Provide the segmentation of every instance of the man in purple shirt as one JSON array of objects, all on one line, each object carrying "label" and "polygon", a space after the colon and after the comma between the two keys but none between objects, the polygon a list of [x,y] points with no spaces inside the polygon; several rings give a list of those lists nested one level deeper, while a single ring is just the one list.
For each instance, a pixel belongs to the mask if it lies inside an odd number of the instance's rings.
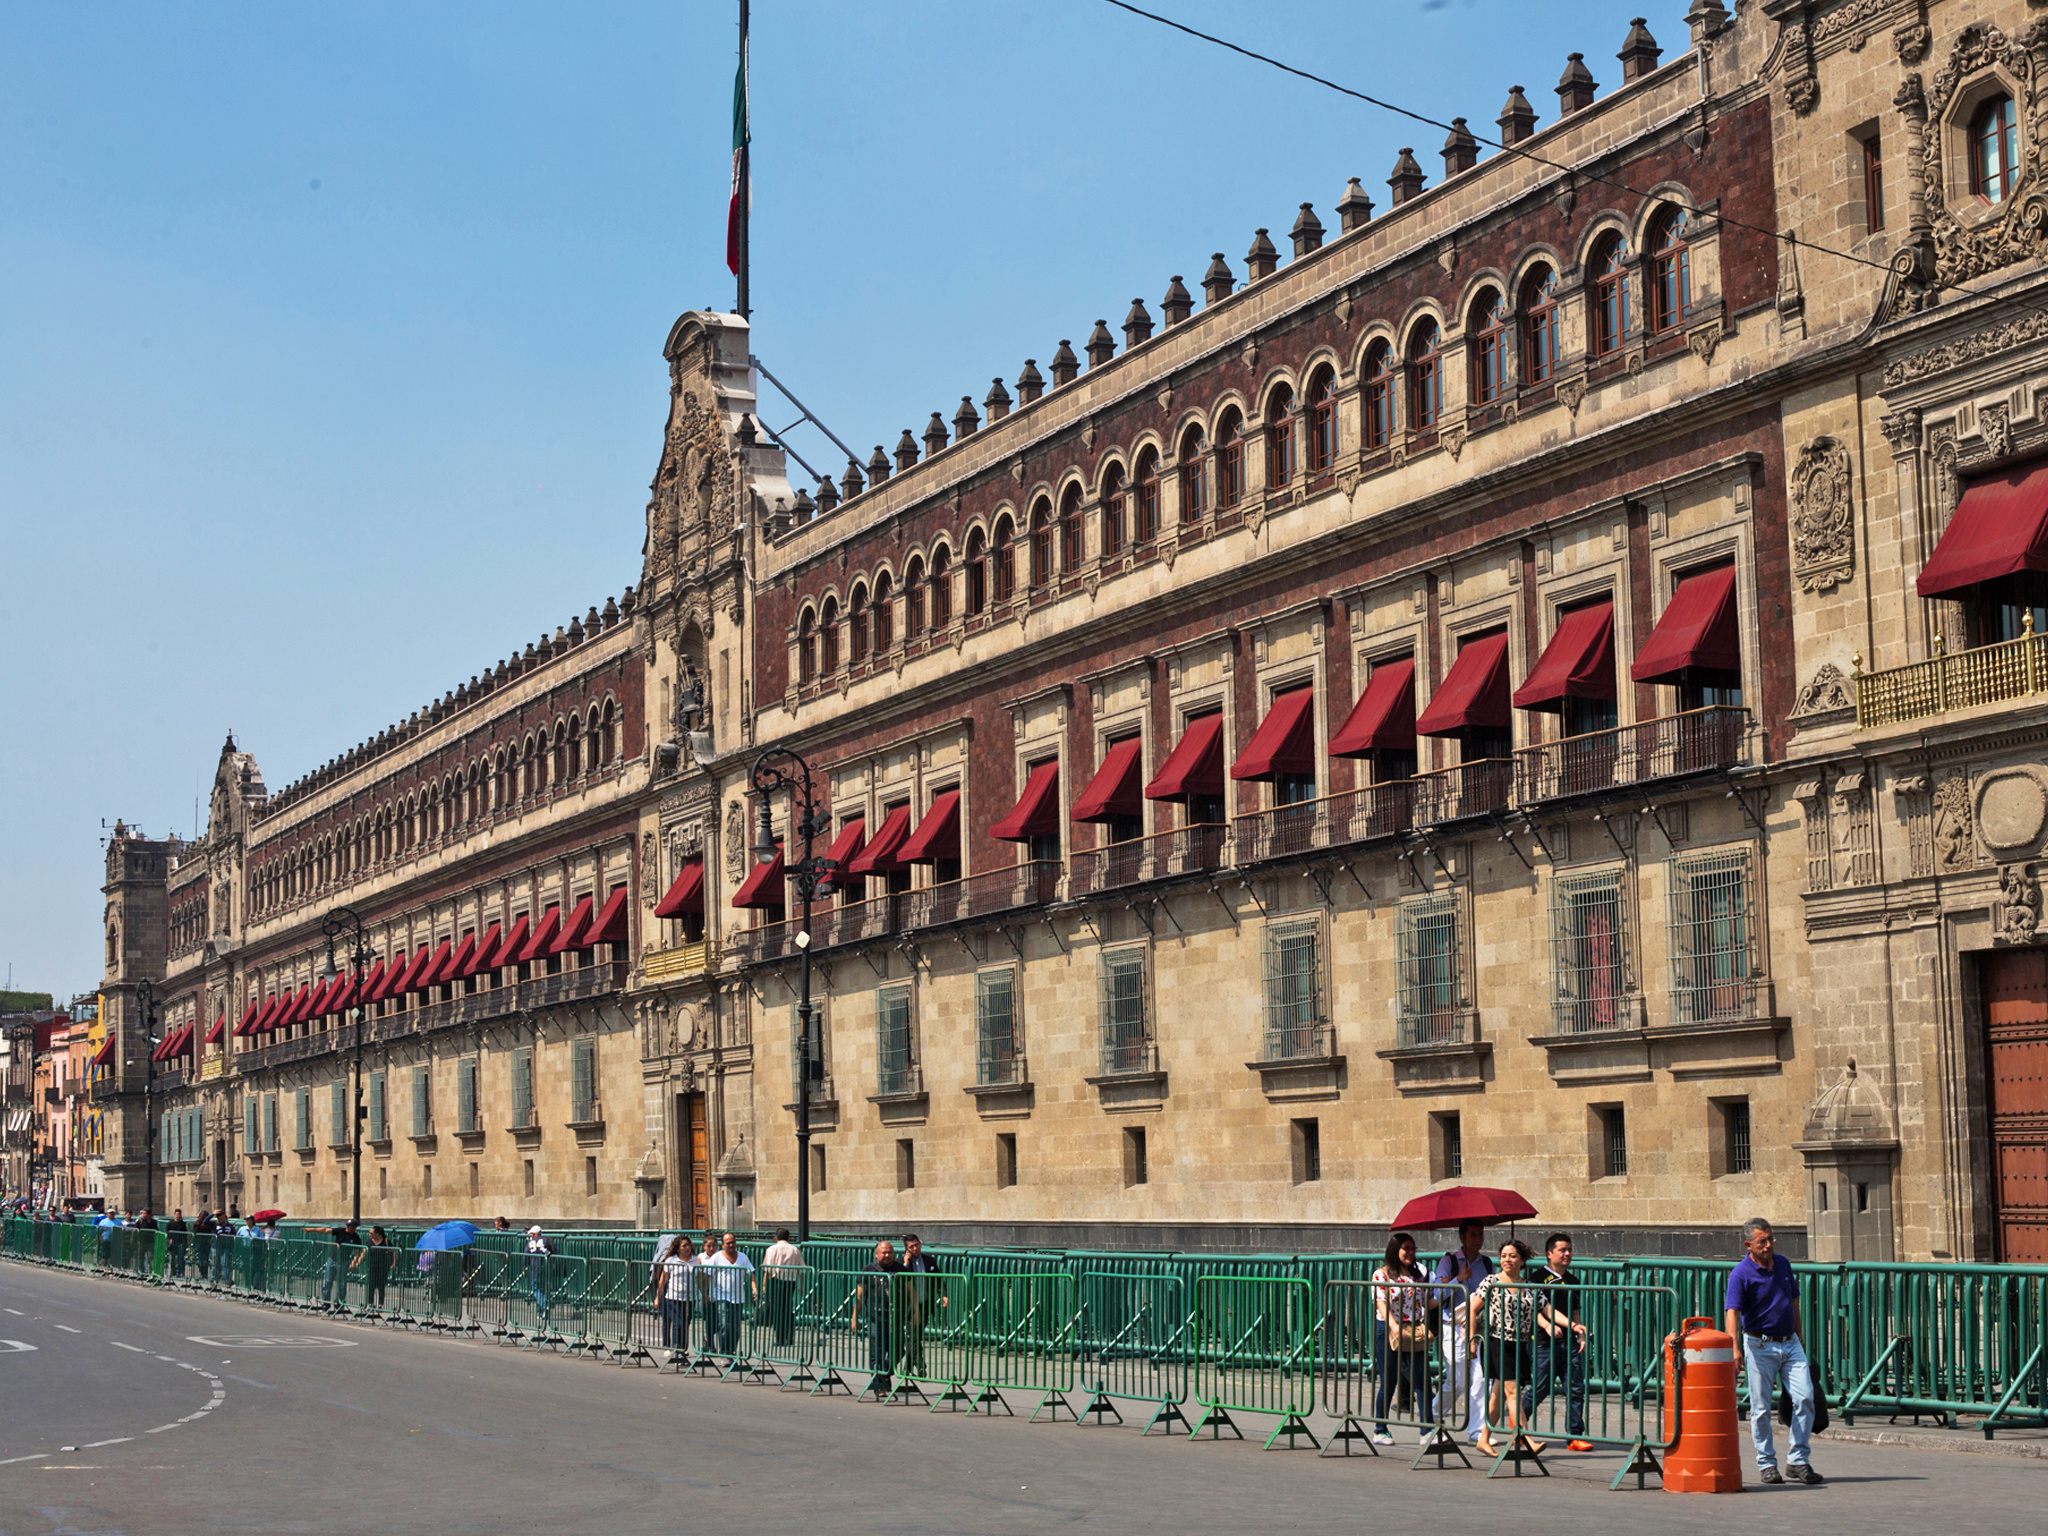
[{"label": "man in purple shirt", "polygon": [[1772,1227],[1757,1216],[1744,1224],[1745,1257],[1730,1271],[1725,1294],[1726,1331],[1740,1343],[1746,1367],[1752,1436],[1763,1483],[1786,1482],[1778,1470],[1772,1420],[1778,1380],[1782,1379],[1793,1402],[1789,1478],[1794,1483],[1820,1484],[1825,1479],[1809,1465],[1809,1441],[1815,1410],[1813,1379],[1801,1339],[1800,1305],[1796,1280],[1789,1261],[1775,1253]]}]

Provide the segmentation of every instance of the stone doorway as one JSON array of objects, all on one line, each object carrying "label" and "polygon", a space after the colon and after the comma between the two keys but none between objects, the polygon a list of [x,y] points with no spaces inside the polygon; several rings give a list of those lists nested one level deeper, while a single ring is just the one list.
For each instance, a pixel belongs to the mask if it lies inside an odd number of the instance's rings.
[{"label": "stone doorway", "polygon": [[2048,1263],[2048,950],[2030,948],[1995,951],[1983,956],[1981,974],[1985,1026],[1996,1258],[2009,1263]]},{"label": "stone doorway", "polygon": [[701,1091],[677,1095],[676,1120],[683,1160],[681,1192],[680,1226],[691,1229],[706,1229],[711,1223],[711,1165],[705,1096]]}]

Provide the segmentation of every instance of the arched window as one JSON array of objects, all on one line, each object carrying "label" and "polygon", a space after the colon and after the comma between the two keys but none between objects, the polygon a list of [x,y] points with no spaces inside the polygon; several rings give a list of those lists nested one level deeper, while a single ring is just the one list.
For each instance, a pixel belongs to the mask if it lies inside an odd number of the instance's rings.
[{"label": "arched window", "polygon": [[2009,195],[2018,170],[2017,126],[2013,100],[2009,95],[1999,94],[1984,102],[1972,117],[1970,125],[1970,191],[1994,203],[2003,202]]},{"label": "arched window", "polygon": [[905,639],[910,642],[921,635],[925,626],[926,594],[924,583],[924,570],[921,558],[913,556],[906,568],[904,593],[905,607]]},{"label": "arched window", "polygon": [[1369,451],[1382,450],[1390,444],[1393,433],[1393,371],[1391,365],[1391,348],[1385,341],[1373,343],[1366,357],[1364,369],[1363,423],[1365,448]]},{"label": "arched window", "polygon": [[1266,413],[1267,483],[1270,489],[1281,489],[1292,483],[1296,468],[1296,453],[1293,392],[1287,385],[1280,385],[1269,396]]},{"label": "arched window", "polygon": [[1409,427],[1418,432],[1433,430],[1439,425],[1442,408],[1441,332],[1434,320],[1426,319],[1419,323],[1411,334],[1408,349],[1409,401]]},{"label": "arched window", "polygon": [[524,781],[522,789],[522,798],[530,798],[539,790],[540,758],[541,749],[537,738],[529,737],[525,745]]},{"label": "arched window", "polygon": [[582,733],[577,727],[581,725],[580,721],[571,727],[567,746],[567,772],[570,779],[580,778],[583,768]]},{"label": "arched window", "polygon": [[587,716],[586,728],[587,736],[586,771],[595,772],[606,760],[601,755],[601,736],[600,713],[597,706],[592,706]]},{"label": "arched window", "polygon": [[1030,561],[1029,576],[1032,587],[1042,587],[1051,581],[1053,573],[1053,541],[1054,537],[1052,509],[1049,499],[1041,497],[1032,507],[1030,518]]},{"label": "arched window", "polygon": [[1328,473],[1334,466],[1338,451],[1335,384],[1333,371],[1325,367],[1312,376],[1308,392],[1309,472],[1313,475]]},{"label": "arched window", "polygon": [[1664,333],[1682,326],[1690,310],[1690,282],[1688,240],[1690,229],[1690,211],[1678,207],[1663,219],[1651,241],[1652,279],[1650,297],[1649,328],[1653,333]]},{"label": "arched window", "polygon": [[988,590],[986,545],[981,531],[977,529],[970,534],[967,545],[966,592],[966,611],[969,616],[979,616],[986,607]]},{"label": "arched window", "polygon": [[876,576],[873,599],[873,638],[875,655],[879,658],[894,647],[894,609],[892,580],[886,571]]},{"label": "arched window", "polygon": [[1147,545],[1157,538],[1160,524],[1160,477],[1158,451],[1148,447],[1140,454],[1137,465],[1137,490],[1133,540],[1138,545]]},{"label": "arched window", "polygon": [[1595,355],[1611,354],[1623,347],[1630,328],[1630,281],[1627,263],[1628,251],[1625,243],[1617,236],[1611,237],[1598,248],[1590,269],[1593,273],[1593,342]]},{"label": "arched window", "polygon": [[1180,517],[1184,524],[1197,524],[1206,517],[1208,509],[1207,439],[1201,427],[1196,425],[1188,428],[1182,438],[1179,452],[1181,504]]},{"label": "arched window", "polygon": [[816,624],[814,612],[807,606],[799,616],[797,639],[797,654],[798,680],[801,685],[811,683],[816,675]]},{"label": "arched window", "polygon": [[1508,309],[1497,291],[1488,288],[1475,301],[1468,322],[1472,338],[1470,354],[1471,371],[1470,392],[1474,404],[1493,404],[1501,399],[1505,385],[1505,342],[1510,319]]},{"label": "arched window", "polygon": [[1078,572],[1083,562],[1082,493],[1080,484],[1070,484],[1062,497],[1059,529],[1060,567],[1063,574],[1073,574]]},{"label": "arched window", "polygon": [[1126,503],[1124,470],[1120,463],[1111,463],[1103,479],[1100,521],[1102,554],[1106,558],[1119,554],[1123,548],[1126,532]]},{"label": "arched window", "polygon": [[614,701],[608,698],[603,704],[599,714],[598,735],[598,766],[610,767],[616,754],[616,711]]},{"label": "arched window", "polygon": [[1242,500],[1244,492],[1244,475],[1242,417],[1233,407],[1223,413],[1218,426],[1215,441],[1215,454],[1217,473],[1217,504],[1219,510],[1228,510],[1236,507]]},{"label": "arched window", "polygon": [[1525,280],[1521,292],[1524,380],[1531,385],[1542,384],[1553,379],[1559,360],[1559,340],[1556,273],[1548,265],[1535,267]]},{"label": "arched window", "polygon": [[992,554],[993,574],[992,588],[994,601],[1007,602],[1014,594],[1016,570],[1015,563],[1014,529],[1010,518],[1005,515],[999,518],[995,526]]},{"label": "arched window", "polygon": [[839,671],[839,613],[836,599],[828,597],[821,608],[819,629],[820,639],[820,675],[830,678]]},{"label": "arched window", "polygon": [[869,611],[867,591],[864,584],[856,584],[852,590],[848,605],[849,627],[848,659],[851,666],[858,667],[869,658]]},{"label": "arched window", "polygon": [[567,776],[568,762],[568,735],[566,726],[558,720],[554,731],[553,750],[551,762],[551,783],[558,784],[564,782]]},{"label": "arched window", "polygon": [[952,582],[949,550],[943,544],[933,551],[930,573],[930,614],[932,629],[940,633],[950,627],[952,608]]}]

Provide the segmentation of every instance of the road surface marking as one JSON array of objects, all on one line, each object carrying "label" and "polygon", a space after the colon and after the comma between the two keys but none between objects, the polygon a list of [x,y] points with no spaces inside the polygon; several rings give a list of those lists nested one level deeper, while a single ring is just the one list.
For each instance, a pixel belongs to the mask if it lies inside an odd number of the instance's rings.
[{"label": "road surface marking", "polygon": [[133,1440],[132,1436],[109,1438],[98,1442],[85,1443],[79,1449],[89,1449],[129,1442]]},{"label": "road surface marking", "polygon": [[15,1464],[40,1459],[46,1459],[50,1453],[33,1453],[33,1454],[21,1456],[0,1461],[0,1466]]},{"label": "road surface marking", "polygon": [[110,1341],[117,1347],[132,1352],[149,1354],[147,1350],[118,1341]]},{"label": "road surface marking", "polygon": [[212,1347],[255,1348],[306,1348],[357,1347],[357,1341],[324,1336],[188,1336],[188,1340]]},{"label": "road surface marking", "polygon": [[80,1334],[82,1330],[61,1324],[54,1324],[57,1329],[74,1334]]},{"label": "road surface marking", "polygon": [[0,1353],[17,1353],[36,1352],[38,1347],[19,1340],[7,1339],[0,1339]]},{"label": "road surface marking", "polygon": [[21,1316],[26,1315],[15,1309],[10,1307],[4,1309],[12,1315]]}]

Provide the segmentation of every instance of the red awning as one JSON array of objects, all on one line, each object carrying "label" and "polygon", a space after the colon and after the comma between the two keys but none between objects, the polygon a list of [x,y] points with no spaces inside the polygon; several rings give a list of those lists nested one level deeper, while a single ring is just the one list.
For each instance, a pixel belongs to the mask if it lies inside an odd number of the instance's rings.
[{"label": "red awning", "polygon": [[[247,1006],[243,1015],[236,1025],[234,1032],[237,1036],[246,1035],[262,1006],[260,1000],[252,999]],[[209,1043],[215,1038],[210,1034]]]},{"label": "red awning", "polygon": [[786,909],[785,872],[782,849],[778,846],[773,860],[765,864],[757,862],[750,866],[748,875],[732,899],[731,905],[736,908],[758,908],[781,910]]},{"label": "red awning", "polygon": [[702,858],[685,861],[673,883],[655,909],[656,918],[673,918],[688,913],[702,913],[704,909],[704,864]]},{"label": "red awning", "polygon": [[310,983],[301,986],[297,994],[289,1000],[272,1021],[270,1028],[274,1030],[294,1025],[306,1018],[312,1002]]},{"label": "red awning", "polygon": [[528,915],[521,915],[503,939],[496,953],[487,964],[479,968],[495,970],[516,963],[528,939],[531,926]]},{"label": "red awning", "polygon": [[169,1031],[153,1050],[150,1057],[154,1061],[164,1061],[175,1045],[183,1026],[178,1026]]},{"label": "red awning", "polygon": [[226,1029],[225,1013],[221,1013],[216,1019],[204,1038],[204,1044],[209,1045],[221,1043],[224,1037]]},{"label": "red awning", "polygon": [[[832,873],[847,872],[850,862],[860,855],[864,847],[865,817],[854,817],[847,821],[824,855],[832,862]],[[830,889],[832,883],[829,873],[819,884],[820,894]]]},{"label": "red awning", "polygon": [[1410,751],[1415,747],[1414,662],[1410,658],[1375,666],[1356,704],[1330,743],[1329,750],[1333,756],[1361,757],[1374,750]]},{"label": "red awning", "polygon": [[910,807],[904,804],[889,810],[878,832],[849,863],[842,872],[842,881],[855,877],[883,876],[901,867],[897,855],[910,830]]},{"label": "red awning", "polygon": [[1632,680],[1644,683],[1678,683],[1683,672],[1693,669],[1739,672],[1741,663],[1732,565],[1684,578],[1677,588],[1651,636],[1631,668]]},{"label": "red awning", "polygon": [[1928,598],[1955,596],[1978,584],[2025,571],[2048,571],[2048,464],[2041,464],[1980,480],[1969,485],[1932,554],[1919,574],[1915,585],[1920,596]]},{"label": "red awning", "polygon": [[899,856],[902,864],[927,863],[960,857],[959,830],[959,791],[949,790],[937,795],[913,834],[903,844]]},{"label": "red awning", "polygon": [[1415,727],[1419,735],[1449,736],[1471,727],[1505,728],[1510,722],[1510,703],[1507,672],[1507,636],[1503,633],[1481,637],[1465,644]]},{"label": "red awning", "polygon": [[321,979],[314,987],[312,996],[305,1015],[308,1019],[324,1017],[328,1010],[328,999],[330,994],[338,990],[339,978]]},{"label": "red awning", "polygon": [[365,975],[359,996],[360,1002],[366,1005],[379,1001],[388,993],[388,983],[392,978],[389,961],[379,961]]},{"label": "red awning", "polygon": [[475,933],[471,932],[464,937],[444,966],[436,970],[436,980],[443,982],[453,982],[472,974],[478,943]]},{"label": "red awning", "polygon": [[352,975],[340,977],[326,1002],[326,1012],[331,1015],[343,1012],[353,1006],[356,994],[356,978]]},{"label": "red awning", "polygon": [[627,902],[627,888],[622,886],[612,892],[590,925],[583,939],[581,947],[594,947],[600,944],[625,943],[628,938],[626,910]]},{"label": "red awning", "polygon": [[1189,720],[1180,739],[1153,780],[1145,788],[1145,797],[1156,800],[1184,802],[1195,796],[1221,797],[1225,793],[1221,745],[1222,715],[1217,713],[1200,716]]},{"label": "red awning", "polygon": [[444,973],[452,960],[453,940],[442,940],[432,951],[430,958],[410,979],[410,989],[424,989],[436,984],[444,978]]},{"label": "red awning", "polygon": [[1142,741],[1135,737],[1109,745],[1095,774],[1071,809],[1070,819],[1076,822],[1103,822],[1115,817],[1137,817],[1143,813],[1143,794],[1141,760]]},{"label": "red awning", "polygon": [[1262,723],[1230,769],[1232,778],[1240,780],[1272,780],[1283,774],[1314,775],[1315,767],[1313,727],[1313,688],[1301,687],[1276,696]]},{"label": "red awning", "polygon": [[583,936],[592,916],[593,899],[587,896],[580,899],[563,925],[559,935],[549,949],[549,954],[560,954],[585,947],[588,942]]},{"label": "red awning", "polygon": [[1017,842],[1028,842],[1032,837],[1056,832],[1058,828],[1058,800],[1059,766],[1056,760],[1033,766],[1022,794],[1012,812],[989,829],[990,837]]},{"label": "red awning", "polygon": [[502,924],[494,921],[476,945],[465,966],[459,970],[455,979],[465,979],[492,968],[496,950],[500,947],[502,938]]},{"label": "red awning", "polygon": [[559,933],[561,924],[561,912],[559,906],[549,906],[534,929],[531,937],[515,957],[521,962],[528,962],[552,953],[552,946]]},{"label": "red awning", "polygon": [[1560,614],[1554,634],[1522,686],[1513,693],[1512,702],[1516,708],[1561,712],[1565,698],[1613,700],[1617,697],[1613,644],[1613,605],[1611,600],[1592,604]]},{"label": "red awning", "polygon": [[250,1023],[246,1032],[252,1036],[265,1032],[283,1005],[285,994],[273,994],[265,1002],[255,1018]]},{"label": "red awning", "polygon": [[428,964],[432,953],[428,944],[424,942],[411,961],[404,964],[388,991],[388,996],[401,996],[418,988],[422,983],[421,979]]},{"label": "red awning", "polygon": [[91,1066],[102,1066],[110,1064],[112,1058],[114,1046],[114,1035],[110,1032],[104,1039],[91,1060]]}]

